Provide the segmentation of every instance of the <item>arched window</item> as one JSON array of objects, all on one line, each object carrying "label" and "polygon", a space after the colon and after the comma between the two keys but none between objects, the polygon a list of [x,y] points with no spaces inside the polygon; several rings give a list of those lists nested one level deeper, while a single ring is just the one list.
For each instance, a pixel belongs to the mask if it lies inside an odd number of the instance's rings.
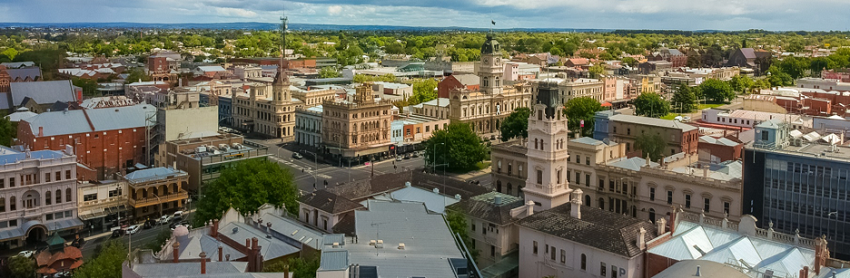
[{"label": "arched window", "polygon": [[45,192],[45,201],[46,205],[51,205],[52,203],[51,194],[51,190],[50,192],[49,190]]},{"label": "arched window", "polygon": [[604,204],[604,200],[603,198],[599,198],[598,203],[599,201],[599,208],[604,210],[605,209]]},{"label": "arched window", "polygon": [[70,202],[72,201],[72,197],[71,190],[70,188],[67,188],[65,193],[66,197],[66,202]]},{"label": "arched window", "polygon": [[581,254],[581,270],[586,270],[586,267],[587,259],[585,254]]},{"label": "arched window", "polygon": [[55,192],[56,204],[62,203],[61,202],[61,190],[58,190],[58,188]]},{"label": "arched window", "polygon": [[585,195],[584,198],[585,205],[589,207],[590,205],[591,207],[591,197],[589,195]]}]

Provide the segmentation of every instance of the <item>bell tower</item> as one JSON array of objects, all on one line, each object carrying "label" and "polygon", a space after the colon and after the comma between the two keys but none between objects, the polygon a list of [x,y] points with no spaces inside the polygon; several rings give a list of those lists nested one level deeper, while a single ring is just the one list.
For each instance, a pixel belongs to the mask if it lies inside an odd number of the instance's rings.
[{"label": "bell tower", "polygon": [[528,126],[527,154],[529,175],[523,190],[526,201],[533,201],[538,208],[546,210],[569,202],[571,191],[567,177],[568,156],[567,142],[569,138],[568,131],[568,118],[562,113],[563,107],[557,101],[557,84],[540,83],[538,92],[537,103],[532,106]]},{"label": "bell tower", "polygon": [[502,78],[504,69],[503,68],[502,54],[499,42],[494,37],[493,32],[488,32],[485,43],[481,46],[481,61],[478,71],[478,75],[480,78],[480,90],[486,94],[491,95],[497,95],[502,93]]}]

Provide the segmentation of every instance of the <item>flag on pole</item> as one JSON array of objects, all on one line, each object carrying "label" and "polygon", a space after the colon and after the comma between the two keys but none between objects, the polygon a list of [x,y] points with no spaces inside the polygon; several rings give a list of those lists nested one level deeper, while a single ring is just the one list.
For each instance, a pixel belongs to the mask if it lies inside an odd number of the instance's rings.
[{"label": "flag on pole", "polygon": [[496,24],[494,20],[491,19],[491,24],[495,26],[495,24]]}]

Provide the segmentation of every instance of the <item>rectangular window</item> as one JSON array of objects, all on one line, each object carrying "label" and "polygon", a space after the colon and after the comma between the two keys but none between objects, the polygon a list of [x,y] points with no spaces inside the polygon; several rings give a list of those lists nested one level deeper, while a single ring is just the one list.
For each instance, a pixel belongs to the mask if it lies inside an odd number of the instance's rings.
[{"label": "rectangular window", "polygon": [[589,186],[591,185],[590,180],[590,174],[585,174],[585,183],[588,187]]},{"label": "rectangular window", "polygon": [[89,201],[96,200],[97,198],[97,193],[93,193],[95,194],[88,194],[84,195],[84,201]]},{"label": "rectangular window", "polygon": [[673,196],[673,191],[669,190],[667,192],[667,204],[672,204],[673,200],[672,202]]},{"label": "rectangular window", "polygon": [[724,209],[724,213],[728,215],[730,210],[730,203],[728,202],[724,202],[723,205]]},{"label": "rectangular window", "polygon": [[704,201],[704,210],[705,212],[709,212],[710,210],[710,200],[709,198],[705,198]]},{"label": "rectangular window", "polygon": [[575,183],[578,185],[580,185],[581,172],[577,171],[576,170],[575,177]]},{"label": "rectangular window", "polygon": [[542,170],[537,170],[537,183],[538,185],[542,185]]},{"label": "rectangular window", "polygon": [[0,178],[0,189],[5,188],[5,180],[4,178]]},{"label": "rectangular window", "polygon": [[491,245],[490,252],[491,257],[495,257],[495,246]]},{"label": "rectangular window", "polygon": [[565,250],[561,249],[560,252],[560,262],[563,264],[567,263],[566,262],[566,254]]},{"label": "rectangular window", "polygon": [[600,263],[600,276],[602,277],[606,277],[607,275],[607,268],[605,263]]},{"label": "rectangular window", "polygon": [[586,165],[590,165],[590,161],[589,157],[586,157],[585,162]]},{"label": "rectangular window", "polygon": [[472,231],[476,231],[476,224],[474,223],[471,224],[471,229]]},{"label": "rectangular window", "polygon": [[618,269],[617,267],[612,265],[611,269],[612,273],[612,278],[617,278],[618,273]]},{"label": "rectangular window", "polygon": [[685,196],[685,208],[690,208],[691,206],[691,196],[692,195],[688,194],[686,195]]},{"label": "rectangular window", "polygon": [[45,218],[47,221],[53,220],[54,217],[53,216],[55,215],[51,214],[47,214],[46,213]]},{"label": "rectangular window", "polygon": [[558,170],[557,173],[557,184],[560,184],[561,182],[561,178],[562,174],[561,170]]},{"label": "rectangular window", "polygon": [[50,173],[45,173],[45,182],[51,182],[51,177]]},{"label": "rectangular window", "polygon": [[550,255],[550,259],[554,261],[556,258],[556,249],[553,245],[551,248]]},{"label": "rectangular window", "polygon": [[649,189],[650,191],[650,201],[654,201],[655,199],[655,188],[651,188]]},{"label": "rectangular window", "polygon": [[61,172],[57,171],[56,173],[55,171],[55,180],[58,181],[61,179]]},{"label": "rectangular window", "polygon": [[599,181],[598,185],[600,188],[600,189],[604,190],[604,179],[599,179]]},{"label": "rectangular window", "polygon": [[70,170],[66,170],[65,173],[65,179],[71,179],[71,172]]},{"label": "rectangular window", "polygon": [[9,180],[9,184],[10,186],[8,187],[12,188],[16,186],[15,182],[15,178],[10,178]]},{"label": "rectangular window", "polygon": [[576,163],[580,163],[581,159],[580,160],[580,155],[577,154],[576,157]]},{"label": "rectangular window", "polygon": [[538,243],[537,241],[533,241],[533,254],[537,255],[538,253]]}]

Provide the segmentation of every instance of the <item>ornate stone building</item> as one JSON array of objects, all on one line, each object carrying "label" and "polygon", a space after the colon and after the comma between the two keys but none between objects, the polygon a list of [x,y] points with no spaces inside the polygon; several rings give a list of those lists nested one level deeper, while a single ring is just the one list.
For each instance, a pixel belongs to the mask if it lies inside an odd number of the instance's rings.
[{"label": "ornate stone building", "polygon": [[325,100],[323,104],[322,125],[322,141],[329,153],[348,159],[365,159],[365,157],[387,152],[391,143],[391,123],[393,119],[391,102],[387,100],[376,101],[373,96],[371,84],[365,83],[357,88],[352,100],[337,102],[333,100]]},{"label": "ornate stone building", "polygon": [[[521,107],[529,107],[531,99],[531,91],[529,86],[524,86],[520,83],[507,86],[503,85],[504,63],[508,61],[503,58],[499,43],[494,38],[492,34],[488,34],[486,40],[481,49],[481,64],[478,70],[478,75],[480,79],[480,89],[474,91],[463,88],[452,89],[449,93],[449,118],[454,122],[469,123],[475,133],[480,134],[486,134],[498,132],[501,122],[515,109]],[[423,104],[422,111],[440,110],[439,104],[430,102]]]},{"label": "ornate stone building", "polygon": [[536,209],[547,210],[565,204],[570,201],[571,190],[567,178],[567,164],[569,156],[567,146],[569,138],[568,119],[560,112],[563,107],[556,100],[557,89],[553,87],[539,89],[538,103],[532,107],[528,125],[528,138],[526,155],[528,159],[527,166],[529,173],[526,184],[522,189],[526,202],[533,201]]},{"label": "ornate stone building", "polygon": [[260,133],[273,138],[280,138],[285,142],[294,141],[295,107],[299,104],[292,99],[289,79],[286,73],[287,62],[281,58],[280,65],[271,86],[267,85],[251,86],[248,93],[236,94],[233,99],[233,118],[235,127],[250,132]]}]

